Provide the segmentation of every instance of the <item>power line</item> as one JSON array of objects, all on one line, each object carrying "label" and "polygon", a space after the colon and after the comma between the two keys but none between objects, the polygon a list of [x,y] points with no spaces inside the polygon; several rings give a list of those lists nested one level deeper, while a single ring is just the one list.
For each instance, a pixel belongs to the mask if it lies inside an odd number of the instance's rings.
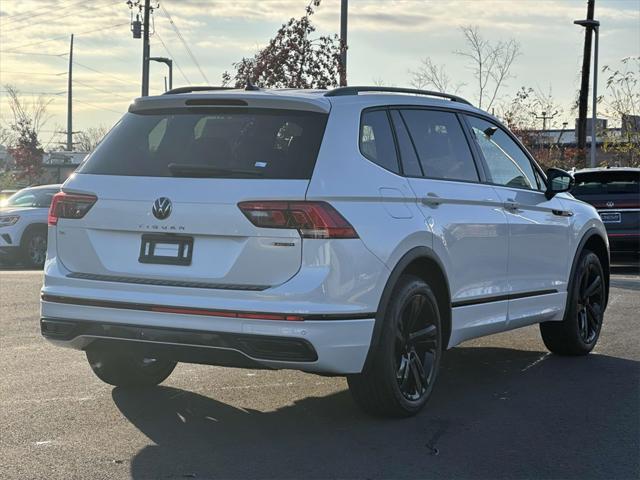
[{"label": "power line", "polygon": [[89,88],[102,93],[107,94],[110,96],[114,96],[122,98],[129,101],[133,98],[131,97],[127,97],[114,92],[105,90],[91,85],[77,80],[78,79],[74,79],[74,83],[81,85],[87,88]]},{"label": "power line", "polygon": [[155,34],[158,38],[169,56],[171,58],[178,69],[180,73],[186,82],[186,83],[190,85],[192,84],[189,79],[188,79],[179,65],[176,59],[164,42],[158,32],[156,30]]},{"label": "power line", "polygon": [[[53,7],[60,7],[60,4],[53,6],[39,7],[34,10],[33,11],[37,12],[41,10],[45,10],[41,13],[32,14],[32,11],[28,11],[8,17],[9,20],[1,24],[2,28],[9,24],[24,20],[28,18],[31,19],[50,13],[49,9]],[[59,9],[58,12],[63,11],[68,9],[79,5],[86,4],[86,0],[82,0],[72,5],[70,4]]]},{"label": "power line", "polygon": [[7,30],[3,28],[3,34],[26,28],[30,28],[36,25],[47,22],[49,23],[55,21],[80,13],[111,6],[121,2],[121,0],[116,1],[108,4],[101,5],[87,6],[79,11],[73,11],[60,16],[48,17],[36,22],[31,22],[32,16],[29,20],[29,23],[26,25],[15,26]]},{"label": "power line", "polygon": [[81,67],[102,75],[108,77],[109,77],[122,83],[135,85],[137,86],[138,84],[134,82],[122,79],[118,77],[108,73],[103,72],[94,68],[75,61],[72,63]]},{"label": "power line", "polygon": [[[67,53],[55,54],[32,52],[10,51],[12,52],[6,52],[7,55],[25,55],[42,56],[61,57],[66,56],[69,54]],[[5,53],[4,51],[0,51],[0,53]]]},{"label": "power line", "polygon": [[[57,96],[61,95],[66,94],[66,91],[54,92],[44,92],[30,91],[26,91],[20,90],[19,93],[23,94],[34,95],[53,96]],[[0,90],[0,93],[9,93],[9,91],[7,90]]]},{"label": "power line", "polygon": [[[0,53],[11,53],[19,49],[25,48],[31,46],[39,45],[50,42],[68,38],[68,35],[65,35],[57,37],[36,42],[31,43],[17,47],[12,49],[4,50],[0,51]],[[100,28],[100,30],[95,30],[94,28],[84,31],[80,32],[75,36],[81,35],[92,32],[96,33],[100,33],[111,28],[115,28],[120,26],[129,25],[129,22],[111,25],[106,27]]]},{"label": "power line", "polygon": [[0,73],[11,73],[29,75],[51,76],[62,76],[67,74],[67,72],[55,73],[32,72],[19,71],[7,70],[0,70]]},{"label": "power line", "polygon": [[104,107],[99,106],[91,103],[74,99],[74,102],[80,103],[94,108],[103,110],[119,114],[121,115],[123,113],[122,111],[118,111]]},{"label": "power line", "polygon": [[187,52],[198,69],[207,84],[210,84],[210,82],[203,71],[195,56],[191,50],[188,45],[174,21],[166,8],[166,4],[163,4],[163,7],[159,10],[166,16],[175,32],[178,37],[183,44]]}]

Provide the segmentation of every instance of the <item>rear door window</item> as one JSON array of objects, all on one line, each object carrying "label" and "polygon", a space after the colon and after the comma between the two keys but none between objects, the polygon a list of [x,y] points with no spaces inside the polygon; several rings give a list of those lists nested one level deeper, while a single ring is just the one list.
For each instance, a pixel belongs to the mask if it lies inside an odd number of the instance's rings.
[{"label": "rear door window", "polygon": [[407,126],[425,176],[429,178],[468,181],[478,181],[479,179],[474,160],[460,123],[455,113],[432,110],[408,109],[401,112]]},{"label": "rear door window", "polygon": [[386,110],[369,110],[363,112],[361,121],[359,145],[362,155],[371,161],[382,167],[395,173],[399,173],[399,168],[393,135]]},{"label": "rear door window", "polygon": [[314,167],[323,136],[327,118],[326,114],[306,111],[251,108],[181,108],[163,111],[153,110],[126,114],[79,169],[80,173],[112,175],[164,177],[168,176],[221,177],[239,178],[256,177],[275,179],[310,179]]}]

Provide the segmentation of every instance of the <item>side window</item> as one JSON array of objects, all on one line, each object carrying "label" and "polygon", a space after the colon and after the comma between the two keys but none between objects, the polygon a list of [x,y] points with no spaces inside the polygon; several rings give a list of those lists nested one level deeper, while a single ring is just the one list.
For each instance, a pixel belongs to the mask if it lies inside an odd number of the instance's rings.
[{"label": "side window", "polygon": [[399,168],[393,136],[386,111],[382,110],[374,110],[372,111],[365,111],[362,115],[359,144],[361,153],[368,159],[382,167],[395,173],[399,173]]},{"label": "side window", "polygon": [[399,111],[395,110],[391,110],[391,114],[396,134],[401,161],[404,175],[411,177],[422,177],[423,175],[415,149]]},{"label": "side window", "polygon": [[488,168],[489,179],[492,183],[504,186],[531,189],[538,189],[538,184],[533,167],[529,159],[517,144],[501,129],[492,123],[476,117],[467,117],[475,138],[481,150]]},{"label": "side window", "polygon": [[475,164],[468,144],[459,121],[454,113],[431,110],[408,109],[401,111],[414,144],[425,176],[430,178],[469,181],[478,181],[479,179]]}]

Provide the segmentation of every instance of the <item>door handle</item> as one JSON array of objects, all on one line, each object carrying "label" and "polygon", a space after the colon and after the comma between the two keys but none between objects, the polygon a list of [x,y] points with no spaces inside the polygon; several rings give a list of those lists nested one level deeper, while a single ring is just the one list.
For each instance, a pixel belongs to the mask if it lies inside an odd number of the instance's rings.
[{"label": "door handle", "polygon": [[422,198],[421,202],[425,205],[432,206],[437,206],[441,204],[442,200],[439,198],[437,194],[433,193],[429,192],[431,193],[427,193],[427,196]]},{"label": "door handle", "polygon": [[514,212],[520,210],[520,204],[512,199],[509,199],[503,203],[503,208],[506,210]]}]

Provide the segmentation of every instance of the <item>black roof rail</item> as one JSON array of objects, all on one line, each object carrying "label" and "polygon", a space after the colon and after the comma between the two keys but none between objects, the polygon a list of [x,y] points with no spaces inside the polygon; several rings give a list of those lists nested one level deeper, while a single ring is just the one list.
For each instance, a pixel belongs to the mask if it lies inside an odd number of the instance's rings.
[{"label": "black roof rail", "polygon": [[211,91],[230,90],[237,89],[234,87],[210,86],[187,86],[183,87],[180,87],[169,90],[163,93],[163,95],[187,93],[205,91]]},{"label": "black roof rail", "polygon": [[431,96],[449,99],[449,100],[466,104],[472,106],[471,102],[459,96],[435,91],[407,88],[394,87],[376,86],[349,86],[347,87],[339,87],[331,90],[323,95],[327,97],[344,96],[358,95],[361,92],[379,92],[402,93]]}]

